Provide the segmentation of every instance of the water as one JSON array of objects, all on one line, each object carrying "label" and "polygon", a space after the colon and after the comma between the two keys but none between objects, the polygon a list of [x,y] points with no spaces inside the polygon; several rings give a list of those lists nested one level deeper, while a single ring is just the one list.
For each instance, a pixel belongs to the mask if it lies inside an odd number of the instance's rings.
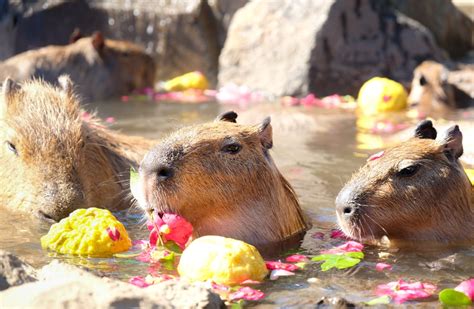
[{"label": "water", "polygon": [[[265,104],[244,110],[231,106],[221,106],[215,103],[197,104],[172,104],[143,101],[117,102],[101,102],[99,116],[116,118],[113,128],[129,134],[142,135],[151,138],[159,138],[182,126],[212,120],[217,114],[232,108],[239,113],[238,122],[256,123],[271,114],[274,131],[274,147],[272,154],[278,167],[294,187],[300,199],[303,208],[313,224],[313,228],[306,237],[303,246],[308,254],[317,254],[321,248],[328,248],[340,243],[328,237],[330,229],[335,227],[334,199],[341,187],[354,171],[365,162],[368,154],[377,150],[364,150],[357,132],[355,115],[348,111],[280,107],[275,104]],[[454,287],[461,281],[474,276],[474,248],[458,249],[408,250],[398,251],[385,248],[367,246],[364,251],[367,257],[358,265],[348,270],[331,270],[323,273],[317,264],[311,264],[294,276],[266,282],[259,287],[268,295],[258,306],[300,307],[314,305],[321,296],[340,296],[354,302],[366,301],[375,297],[374,290],[377,285],[400,279],[423,281],[437,284],[439,288]],[[133,260],[121,259],[92,259],[58,256],[44,252],[39,245],[39,237],[47,232],[47,226],[42,226],[18,214],[2,213],[0,220],[0,247],[21,256],[27,261],[37,267],[41,266],[56,258],[91,268],[104,274],[124,280],[137,275],[147,275],[148,265]],[[148,235],[138,215],[120,214],[120,219],[124,221],[133,239],[145,239]],[[374,265],[378,262],[393,264],[393,271],[377,272]],[[415,304],[421,306],[433,306],[438,304],[435,297]],[[317,231],[326,235],[323,240],[310,237]],[[91,104],[86,107],[93,110],[100,106]]]}]

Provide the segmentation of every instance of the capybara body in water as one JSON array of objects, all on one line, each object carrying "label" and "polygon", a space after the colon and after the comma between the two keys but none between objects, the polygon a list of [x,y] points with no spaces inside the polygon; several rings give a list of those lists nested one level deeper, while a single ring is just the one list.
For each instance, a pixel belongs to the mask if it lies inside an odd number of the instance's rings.
[{"label": "capybara body in water", "polygon": [[23,81],[32,78],[40,78],[51,83],[56,83],[59,76],[67,73],[75,83],[80,95],[89,100],[94,100],[123,95],[140,88],[154,86],[155,67],[153,59],[139,46],[130,42],[105,39],[100,32],[96,32],[90,37],[79,38],[74,42],[65,46],[49,46],[25,52],[12,57],[0,63],[0,81],[8,77],[18,81]]},{"label": "capybara body in water", "polygon": [[129,186],[130,166],[136,166],[154,143],[139,137],[129,137],[106,129],[95,119],[86,122],[82,120],[80,106],[73,93],[71,80],[66,76],[61,76],[59,89],[40,81],[26,81],[20,85],[9,79],[4,82],[0,96],[0,205],[14,211],[28,212],[49,221],[56,221],[64,217],[77,208],[98,207],[112,209],[124,209],[131,205]]},{"label": "capybara body in water", "polygon": [[269,118],[259,125],[251,126],[237,124],[235,120],[237,116],[233,111],[220,116],[213,122],[181,129],[162,141],[146,155],[140,166],[140,180],[136,188],[132,186],[132,191],[138,202],[148,213],[154,212],[158,213],[167,212],[180,214],[194,226],[195,236],[210,235],[219,235],[239,239],[254,245],[265,255],[274,255],[299,244],[308,227],[292,187],[279,172],[270,155],[269,151],[272,146],[272,129]]},{"label": "capybara body in water", "polygon": [[415,70],[410,93],[408,98],[408,102],[411,107],[415,107],[418,111],[424,115],[442,116],[457,109],[474,106],[474,99],[471,97],[472,95],[459,88],[456,84],[460,82],[466,84],[474,83],[474,68],[468,68],[454,72],[450,72],[443,64],[432,61],[423,61]]},{"label": "capybara body in water", "polygon": [[447,130],[445,136],[439,140],[435,140],[437,133],[430,121],[426,120],[417,126],[414,137],[399,145],[390,148],[369,158],[367,164],[361,168],[343,188],[336,199],[336,212],[339,225],[348,236],[367,241],[376,240],[385,235],[395,244],[408,245],[423,241],[438,243],[461,244],[474,241],[474,190],[458,158],[463,154],[462,134],[457,125]]}]

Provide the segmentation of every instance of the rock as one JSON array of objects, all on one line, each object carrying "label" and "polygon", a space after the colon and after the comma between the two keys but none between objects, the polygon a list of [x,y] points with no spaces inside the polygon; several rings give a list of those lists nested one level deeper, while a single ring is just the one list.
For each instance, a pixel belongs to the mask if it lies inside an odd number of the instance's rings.
[{"label": "rock", "polygon": [[419,22],[430,30],[434,36],[438,45],[447,51],[453,57],[461,57],[474,48],[474,21],[462,12],[449,0],[433,0],[429,1],[409,0],[398,0],[392,2],[394,6],[404,14]]},{"label": "rock", "polygon": [[88,272],[73,266],[60,263],[55,261],[43,268],[39,273],[40,281],[12,288],[0,293],[0,307],[59,308],[139,308],[154,308],[158,307],[175,308],[220,308],[224,306],[218,295],[211,292],[200,285],[191,285],[181,282],[166,282],[143,289],[121,281],[98,277]]},{"label": "rock", "polygon": [[35,275],[36,276],[34,268],[17,257],[12,254],[2,250],[0,250],[0,291],[4,290],[12,286],[15,286],[30,282],[36,281]]},{"label": "rock", "polygon": [[296,1],[286,0],[274,1],[256,0],[247,4],[237,12],[232,20],[229,31],[219,62],[219,84],[234,83],[241,84],[276,95],[298,95],[313,91],[318,97],[335,93],[356,95],[362,83],[374,76],[382,75],[406,84],[410,82],[413,70],[420,61],[428,58],[442,60],[446,59],[442,50],[438,48],[432,36],[425,27],[377,1],[366,0],[354,1],[335,0],[329,1],[316,1],[306,0]]},{"label": "rock", "polygon": [[[63,45],[67,43],[71,34],[76,27],[85,35],[89,35],[98,30],[102,31],[106,37],[121,40],[128,40],[143,46],[153,57],[157,66],[156,76],[158,80],[165,80],[192,71],[198,70],[204,73],[212,85],[216,85],[219,49],[217,33],[217,25],[212,11],[206,1],[202,0],[176,1],[158,1],[156,5],[151,6],[148,0],[137,0],[132,2],[127,0],[94,0],[42,0],[26,3],[24,8],[18,5],[14,7],[20,16],[16,28],[14,51],[16,53],[52,44]],[[58,27],[59,19],[62,26]]]},{"label": "rock", "polygon": [[244,6],[250,0],[208,0],[209,6],[210,6],[215,17],[218,29],[218,33],[219,47],[222,48],[226,39],[229,26],[232,19],[237,10]]},{"label": "rock", "polygon": [[328,308],[339,309],[352,308],[356,308],[356,305],[347,301],[346,299],[338,297],[323,297],[316,303],[316,308]]}]

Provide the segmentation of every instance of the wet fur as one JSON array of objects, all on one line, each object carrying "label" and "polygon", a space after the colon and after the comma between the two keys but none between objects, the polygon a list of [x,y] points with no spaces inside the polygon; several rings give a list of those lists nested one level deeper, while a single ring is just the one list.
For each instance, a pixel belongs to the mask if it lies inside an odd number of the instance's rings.
[{"label": "wet fur", "polygon": [[[143,156],[151,147],[154,142],[138,137],[129,137],[107,129],[95,118],[87,122],[82,120],[80,105],[72,90],[72,84],[68,83],[62,88],[56,88],[38,79],[15,86],[15,89],[4,90],[4,95],[0,96],[0,205],[15,211],[24,211],[36,215],[41,214],[58,221],[77,208],[98,207],[112,209],[123,209],[130,206],[129,191],[129,174],[130,166],[137,166]],[[9,148],[7,141],[15,146],[18,156]]]},{"label": "wet fur", "polygon": [[[368,241],[379,238],[384,235],[388,236],[393,244],[413,244],[419,241],[428,241],[454,244],[474,241],[474,190],[469,180],[457,158],[450,159],[446,154],[446,141],[436,141],[432,139],[421,139],[416,137],[386,150],[381,158],[369,162],[353,175],[351,179],[340,192],[336,201],[338,209],[337,214],[339,224],[345,233],[355,238]],[[415,175],[406,178],[397,176],[396,173],[401,166],[414,161],[422,166]],[[349,204],[359,208],[357,215],[350,220],[345,220],[341,209]]]},{"label": "wet fur", "polygon": [[[252,126],[242,125],[227,121],[209,123],[185,128],[174,133],[165,139],[146,156],[140,167],[140,188],[133,192],[144,209],[177,213],[183,216],[193,224],[197,236],[215,234],[240,239],[252,244],[265,253],[281,251],[280,245],[284,240],[294,237],[298,238],[297,245],[308,227],[293,189],[278,170],[268,152],[272,144],[271,125],[267,124],[263,130],[262,125]],[[171,180],[160,183],[156,177],[156,166],[162,164],[171,166],[177,171]],[[221,148],[227,137],[242,144],[242,150],[236,154],[222,153]]]}]

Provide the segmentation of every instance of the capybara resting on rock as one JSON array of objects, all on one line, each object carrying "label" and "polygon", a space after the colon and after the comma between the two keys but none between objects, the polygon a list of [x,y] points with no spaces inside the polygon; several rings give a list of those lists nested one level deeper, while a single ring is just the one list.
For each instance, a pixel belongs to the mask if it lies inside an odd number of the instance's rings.
[{"label": "capybara resting on rock", "polygon": [[105,39],[99,31],[90,37],[80,38],[76,41],[65,46],[49,46],[25,52],[12,57],[0,63],[0,82],[9,77],[17,81],[27,80],[33,77],[42,79],[53,84],[57,82],[58,77],[63,74],[68,74],[75,83],[80,95],[89,100],[102,99],[129,93],[133,90],[145,87],[151,87],[154,83],[155,67],[153,59],[139,46],[130,42]]},{"label": "capybara resting on rock", "polygon": [[293,247],[298,246],[308,227],[292,187],[279,172],[270,155],[269,151],[273,144],[272,137],[272,129],[269,118],[254,126],[236,124],[237,113],[229,112],[218,117],[214,122],[183,128],[163,140],[146,155],[140,166],[140,180],[136,187],[132,187],[132,191],[139,204],[150,214],[154,212],[158,215],[164,212],[176,213],[184,217],[194,226],[195,236],[210,235],[219,235],[239,239],[254,245],[265,255],[274,255]]},{"label": "capybara resting on rock", "polygon": [[443,64],[432,61],[423,61],[415,70],[408,101],[411,107],[415,107],[420,112],[424,115],[441,116],[457,109],[466,108],[474,106],[474,71],[474,66],[467,66],[461,70],[449,71]]},{"label": "capybara resting on rock", "polygon": [[458,159],[463,154],[462,133],[457,125],[448,129],[444,137],[435,141],[437,133],[431,122],[427,120],[420,123],[415,130],[415,136],[407,141],[370,157],[366,165],[361,168],[343,188],[336,199],[336,210],[338,222],[343,232],[353,238],[369,241],[378,239],[385,235],[395,244],[411,244],[422,241],[453,244],[469,243],[474,241],[474,192],[470,181]]},{"label": "capybara resting on rock", "polygon": [[129,186],[130,166],[137,166],[143,156],[152,146],[152,142],[142,138],[125,136],[107,129],[95,119],[86,122],[82,120],[80,106],[72,91],[73,86],[68,76],[62,76],[59,81],[60,89],[41,81],[26,81],[20,85],[9,79],[4,82],[0,96],[0,205],[15,211],[27,212],[49,221],[57,221],[78,208],[98,207],[112,209],[124,209],[131,205]]}]

